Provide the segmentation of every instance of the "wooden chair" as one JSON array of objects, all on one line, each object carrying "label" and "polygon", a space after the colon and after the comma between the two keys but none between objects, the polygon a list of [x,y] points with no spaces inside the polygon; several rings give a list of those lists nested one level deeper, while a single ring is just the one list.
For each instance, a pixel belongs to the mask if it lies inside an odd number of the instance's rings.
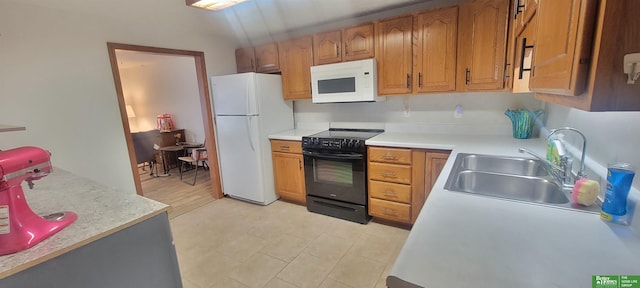
[{"label": "wooden chair", "polygon": [[[209,168],[207,163],[208,157],[206,148],[197,148],[193,149],[190,155],[182,157],[178,157],[178,159],[181,163],[180,168],[180,177],[181,181],[190,185],[194,186],[196,182],[198,169],[200,163],[202,163],[203,168],[206,170]],[[191,183],[183,181],[183,175],[185,171],[184,168],[187,163],[192,166],[195,165],[195,171],[193,180]]]}]

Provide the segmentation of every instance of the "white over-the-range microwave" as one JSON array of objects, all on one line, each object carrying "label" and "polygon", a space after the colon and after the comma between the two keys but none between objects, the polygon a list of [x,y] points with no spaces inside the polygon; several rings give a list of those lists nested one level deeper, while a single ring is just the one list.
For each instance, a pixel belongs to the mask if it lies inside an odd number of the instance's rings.
[{"label": "white over-the-range microwave", "polygon": [[377,82],[376,63],[374,59],[361,60],[314,66],[311,67],[312,99],[312,103],[332,103],[355,102],[369,102],[382,101],[386,99],[385,97],[379,97],[377,93]]}]

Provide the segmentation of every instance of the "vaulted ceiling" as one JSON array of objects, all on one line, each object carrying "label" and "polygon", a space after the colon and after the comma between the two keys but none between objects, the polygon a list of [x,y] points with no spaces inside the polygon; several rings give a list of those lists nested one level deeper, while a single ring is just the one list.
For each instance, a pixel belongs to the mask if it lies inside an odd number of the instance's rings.
[{"label": "vaulted ceiling", "polygon": [[359,23],[421,10],[455,4],[461,0],[250,0],[225,10],[211,13],[217,13],[224,14],[236,37],[243,46],[251,46],[322,31],[353,25]]}]

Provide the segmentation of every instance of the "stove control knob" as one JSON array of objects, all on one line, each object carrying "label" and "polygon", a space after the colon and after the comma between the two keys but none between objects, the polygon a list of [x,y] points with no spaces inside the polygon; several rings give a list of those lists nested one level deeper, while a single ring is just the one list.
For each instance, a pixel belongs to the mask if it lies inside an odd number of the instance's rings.
[{"label": "stove control knob", "polygon": [[349,140],[348,145],[349,148],[353,148],[354,146],[354,140]]},{"label": "stove control knob", "polygon": [[361,146],[361,142],[360,140],[356,140],[355,145],[354,143],[354,148],[360,148]]}]

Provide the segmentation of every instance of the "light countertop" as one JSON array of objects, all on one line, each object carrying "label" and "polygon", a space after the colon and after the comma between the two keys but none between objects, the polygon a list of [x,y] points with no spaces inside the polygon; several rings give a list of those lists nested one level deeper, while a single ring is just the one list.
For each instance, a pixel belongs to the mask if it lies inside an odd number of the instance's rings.
[{"label": "light countertop", "polygon": [[169,206],[137,195],[133,193],[123,193],[104,186],[56,167],[51,174],[34,182],[35,188],[30,190],[24,182],[23,187],[30,208],[37,214],[44,215],[61,211],[72,211],[78,214],[78,219],[72,224],[33,247],[13,254],[0,256],[0,279],[2,279],[70,251],[134,225],[168,210]]},{"label": "light countertop", "polygon": [[592,275],[640,275],[640,234],[630,227],[602,222],[597,214],[567,210],[545,206],[449,191],[443,188],[458,153],[469,153],[523,156],[517,152],[517,147],[525,147],[544,155],[544,141],[537,139],[518,140],[508,136],[479,136],[396,133],[384,133],[366,141],[366,145],[452,150],[451,155],[420,213],[387,279],[388,287],[426,287],[430,288],[451,287],[591,287]]},{"label": "light countertop", "polygon": [[291,130],[283,131],[281,132],[268,135],[269,139],[285,140],[296,141],[301,141],[302,137],[312,135],[323,131],[328,129],[295,129]]}]

